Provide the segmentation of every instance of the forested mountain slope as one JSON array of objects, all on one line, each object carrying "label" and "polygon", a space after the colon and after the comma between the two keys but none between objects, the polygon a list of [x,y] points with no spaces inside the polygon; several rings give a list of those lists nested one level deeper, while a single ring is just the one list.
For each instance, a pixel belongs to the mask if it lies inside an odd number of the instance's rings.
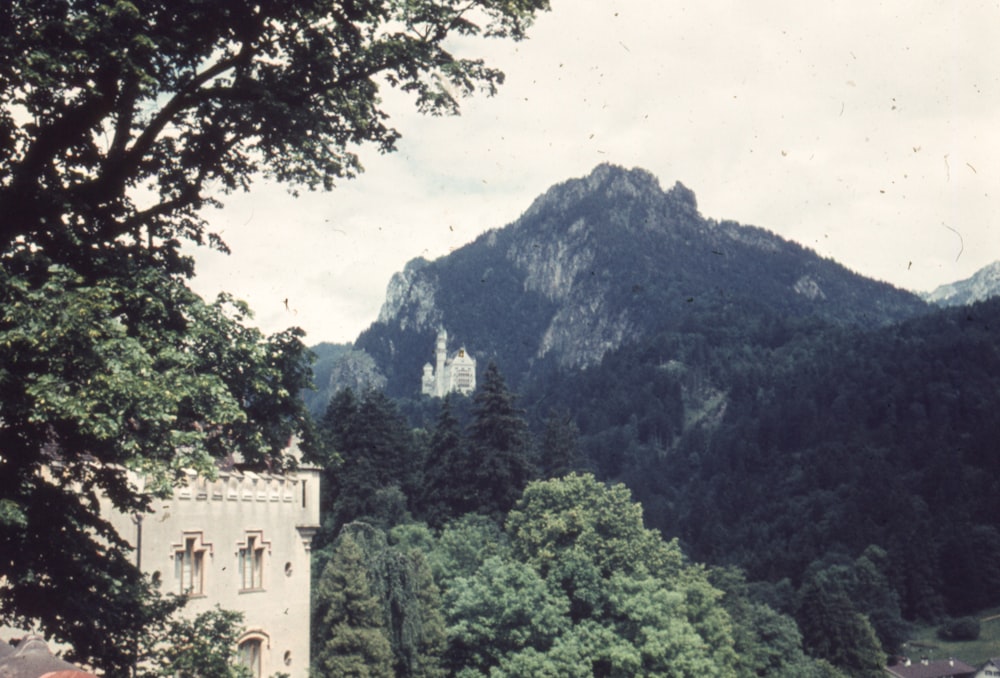
[{"label": "forested mountain slope", "polygon": [[442,327],[481,361],[496,360],[517,388],[546,365],[576,369],[597,364],[607,352],[664,331],[673,331],[739,309],[751,314],[758,311],[790,317],[809,317],[839,325],[877,325],[922,313],[927,306],[914,295],[852,273],[839,264],[762,229],[706,219],[699,214],[693,192],[679,183],[664,192],[655,177],[644,171],[601,165],[585,178],[567,181],[548,190],[513,225],[486,233],[471,244],[435,261],[415,260],[393,278],[379,320],[359,336],[355,346],[371,355],[388,380],[390,395],[409,397],[419,392],[420,367],[431,358],[436,331]]},{"label": "forested mountain slope", "polygon": [[1000,298],[871,330],[815,327],[806,322],[775,319],[769,326],[745,326],[740,337],[697,332],[664,334],[610,353],[599,367],[583,372],[558,374],[524,393],[529,410],[538,405],[572,412],[580,427],[585,463],[604,477],[626,481],[644,506],[648,523],[681,538],[694,558],[708,562],[739,564],[755,579],[799,581],[812,568],[839,557],[856,557],[872,544],[887,551],[903,613],[911,618],[967,613],[1000,602],[1000,536],[994,522],[1000,511],[1000,417],[996,416],[1000,382]]},{"label": "forested mountain slope", "polygon": [[[542,475],[567,466],[627,484],[643,507],[646,524],[679,541],[696,561],[744,568],[751,580],[785,581],[796,596],[776,603],[808,626],[808,596],[834,580],[872,622],[887,649],[900,639],[902,618],[936,619],[1000,603],[1000,536],[994,522],[1000,511],[1000,418],[996,414],[1000,385],[1000,299],[949,310],[936,309],[909,293],[861,276],[761,229],[703,219],[689,190],[679,184],[664,192],[649,173],[601,165],[587,178],[565,182],[540,197],[519,220],[435,262],[416,260],[393,280],[381,316],[357,341],[387,378],[386,387],[416,428],[430,435],[422,469],[389,484],[396,511],[425,519],[439,509],[426,502],[427,477],[462,496],[459,466],[434,462],[440,441],[462,448],[459,422],[442,427],[437,401],[417,396],[421,366],[431,358],[435,332],[442,327],[480,361],[480,371],[492,360],[507,377],[531,430],[535,464]],[[870,565],[884,575],[866,595],[863,574]],[[552,422],[564,422],[573,435],[550,437]],[[478,460],[470,451],[467,475],[474,478]],[[572,439],[577,454],[553,446]],[[469,410],[459,398],[454,411]]]},{"label": "forested mountain slope", "polygon": [[[463,561],[480,545],[489,558],[473,561],[465,578],[434,574],[445,595],[439,613],[451,624],[443,664],[469,665],[468,650],[494,644],[464,633],[465,620],[498,608],[492,591],[547,591],[530,577],[551,575],[531,561],[516,529],[533,478],[561,478],[542,492],[546,510],[565,502],[575,525],[600,502],[603,483],[624,482],[637,502],[630,524],[654,528],[706,572],[721,591],[733,634],[710,645],[735,654],[734,675],[882,676],[885,654],[900,651],[911,620],[937,621],[1000,604],[1000,461],[996,441],[1000,439],[1000,299],[942,311],[911,294],[863,277],[761,229],[702,218],[691,191],[679,184],[664,192],[647,172],[600,166],[590,176],[553,187],[514,222],[437,261],[414,260],[392,280],[380,318],[351,347],[323,347],[320,376],[331,390],[343,385],[318,422],[320,449],[325,451],[324,526],[315,539],[316,553],[348,558],[352,529],[408,535],[432,563],[460,542]],[[557,639],[544,633],[516,652],[501,648],[472,662],[484,670],[507,666],[520,675],[599,653],[582,640],[601,628],[602,646],[617,647],[633,624],[607,626],[610,599],[620,599],[615,580],[594,579],[587,548],[556,567],[568,600],[531,600],[523,620],[551,614],[539,628],[563,628]],[[479,387],[473,397],[427,398],[418,395],[422,365],[430,359],[439,328],[479,360]],[[548,534],[558,522],[546,513],[529,533]],[[643,632],[684,622],[674,617],[652,621]],[[600,535],[616,541],[603,516]],[[593,675],[603,675],[606,661],[598,658]],[[567,491],[592,488],[570,501]],[[503,596],[520,607],[525,595]],[[402,548],[385,543],[372,554]],[[580,590],[574,576],[590,577]],[[535,622],[522,622],[519,637]]]}]

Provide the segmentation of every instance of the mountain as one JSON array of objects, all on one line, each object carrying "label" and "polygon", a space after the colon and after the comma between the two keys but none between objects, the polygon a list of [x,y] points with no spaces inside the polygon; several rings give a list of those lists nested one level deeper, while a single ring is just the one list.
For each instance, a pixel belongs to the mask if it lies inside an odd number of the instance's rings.
[{"label": "mountain", "polygon": [[939,286],[935,290],[921,295],[925,301],[940,306],[955,306],[966,305],[995,296],[1000,295],[1000,260],[982,268],[969,278],[964,280]]},{"label": "mountain", "polygon": [[370,354],[385,376],[391,396],[411,396],[418,392],[422,364],[430,360],[436,332],[443,327],[457,345],[462,344],[483,364],[494,359],[515,386],[548,369],[584,368],[598,364],[608,352],[647,337],[738,313],[812,319],[834,325],[875,326],[926,312],[928,306],[913,294],[853,273],[837,263],[763,229],[702,217],[693,192],[679,182],[665,191],[650,172],[604,164],[587,176],[556,185],[537,198],[519,219],[505,228],[489,231],[470,244],[436,261],[415,259],[392,278],[378,320],[360,335],[354,346]]},{"label": "mountain", "polygon": [[703,218],[691,190],[678,183],[665,191],[649,172],[602,165],[586,177],[558,184],[537,199],[519,219],[436,261],[414,260],[392,279],[380,317],[353,344],[385,378],[386,388],[417,428],[433,431],[440,404],[418,396],[422,364],[432,359],[436,330],[445,328],[455,347],[464,346],[483,366],[492,359],[508,379],[534,435],[539,466],[547,467],[546,423],[561,416],[576,431],[573,468],[593,472],[601,481],[625,483],[642,506],[645,524],[680,542],[695,561],[740,567],[753,582],[772,581],[775,600],[787,611],[801,610],[790,591],[859,559],[878,565],[884,597],[860,596],[876,609],[871,618],[885,643],[897,621],[969,615],[1000,603],[1000,474],[998,398],[1000,391],[1000,297],[944,310],[882,282],[873,281],[763,229]]}]

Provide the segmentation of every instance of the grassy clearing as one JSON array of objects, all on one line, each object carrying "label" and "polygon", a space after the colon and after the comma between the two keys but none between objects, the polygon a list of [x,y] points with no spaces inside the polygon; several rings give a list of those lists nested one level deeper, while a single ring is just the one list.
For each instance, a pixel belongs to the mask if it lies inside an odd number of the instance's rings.
[{"label": "grassy clearing", "polygon": [[939,625],[915,627],[909,641],[904,645],[903,652],[912,659],[923,657],[931,659],[944,659],[955,657],[975,666],[992,657],[1000,657],[1000,608],[991,608],[974,615],[981,621],[981,630],[980,637],[974,641],[951,642],[942,640],[935,635]]}]

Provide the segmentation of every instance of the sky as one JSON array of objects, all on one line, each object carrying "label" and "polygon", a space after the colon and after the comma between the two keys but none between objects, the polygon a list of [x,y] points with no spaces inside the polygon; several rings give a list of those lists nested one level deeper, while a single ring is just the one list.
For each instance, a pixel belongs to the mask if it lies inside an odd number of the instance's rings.
[{"label": "sky", "polygon": [[403,137],[392,155],[361,147],[364,174],[329,191],[289,196],[286,187],[259,180],[248,193],[224,197],[225,207],[205,215],[232,250],[229,256],[199,248],[194,289],[210,297],[223,289],[249,302],[266,334],[297,325],[307,331],[306,343],[350,342],[377,318],[390,277],[414,257],[438,258],[472,241],[479,233],[514,222],[551,185],[588,174],[600,162],[642,168],[654,173],[666,190],[678,180],[695,192],[702,216],[762,227],[834,259],[856,272],[917,292],[965,278],[1000,257],[1000,1],[955,0],[756,0],[552,0],[552,9],[538,18],[524,42],[480,40],[455,43],[458,56],[480,56],[506,72],[507,81],[496,96],[465,99],[460,117],[421,117],[406,98],[387,88],[384,106]]}]

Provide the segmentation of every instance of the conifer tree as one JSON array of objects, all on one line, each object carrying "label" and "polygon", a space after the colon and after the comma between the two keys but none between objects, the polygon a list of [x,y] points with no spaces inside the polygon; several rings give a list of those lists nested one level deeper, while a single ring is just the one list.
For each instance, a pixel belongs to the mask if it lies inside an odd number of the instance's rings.
[{"label": "conifer tree", "polygon": [[474,396],[473,419],[468,435],[468,440],[474,473],[471,487],[475,503],[474,509],[481,513],[499,518],[512,508],[526,485],[535,476],[530,458],[531,446],[529,433],[522,410],[515,408],[515,396],[508,391],[504,380],[495,363],[491,362],[486,369],[481,386]]},{"label": "conifer tree", "polygon": [[579,430],[570,413],[565,410],[553,411],[546,420],[544,433],[541,447],[540,462],[544,477],[549,478],[561,477],[579,468],[579,453],[578,446]]},{"label": "conifer tree", "polygon": [[414,450],[414,442],[405,422],[393,403],[380,391],[371,388],[358,401],[348,388],[333,397],[321,426],[321,435],[338,459],[339,465],[326,476],[329,483],[323,490],[330,517],[324,529],[330,539],[342,525],[363,517],[380,523],[393,524],[406,513],[408,498],[419,487],[418,456]]},{"label": "conifer tree", "polygon": [[317,608],[317,620],[323,632],[314,661],[316,675],[331,676],[393,677],[391,645],[385,628],[381,602],[372,592],[363,550],[350,533],[339,538],[331,559],[324,569],[316,590]]},{"label": "conifer tree", "polygon": [[[445,648],[444,623],[438,591],[425,558],[419,551],[390,545],[383,531],[364,522],[353,522],[343,527],[331,559],[317,588],[316,635],[317,653],[331,646],[343,655],[348,653],[335,640],[335,635],[346,633],[349,641],[357,643],[359,639],[368,637],[367,631],[375,627],[388,644],[391,674],[399,678],[440,678],[443,674],[440,658]],[[364,613],[338,617],[335,612],[352,600],[363,598],[375,607],[364,607]],[[339,670],[349,669],[356,660],[340,658],[334,666]],[[331,568],[341,568],[340,574],[331,572]],[[323,671],[329,663],[316,666]],[[323,673],[320,675],[343,675],[339,673]]]},{"label": "conifer tree", "polygon": [[466,512],[469,508],[467,494],[472,481],[470,460],[463,440],[460,423],[453,413],[451,395],[446,395],[442,400],[440,410],[430,440],[423,472],[423,485],[419,504],[422,519],[434,527],[439,527],[449,520]]},{"label": "conifer tree", "polygon": [[815,657],[826,660],[835,666],[859,678],[877,678],[883,674],[882,667],[886,658],[875,632],[867,616],[858,611],[845,591],[834,582],[827,572],[821,571],[812,575],[803,585],[800,595],[800,607],[796,616],[801,630],[805,649]]}]

